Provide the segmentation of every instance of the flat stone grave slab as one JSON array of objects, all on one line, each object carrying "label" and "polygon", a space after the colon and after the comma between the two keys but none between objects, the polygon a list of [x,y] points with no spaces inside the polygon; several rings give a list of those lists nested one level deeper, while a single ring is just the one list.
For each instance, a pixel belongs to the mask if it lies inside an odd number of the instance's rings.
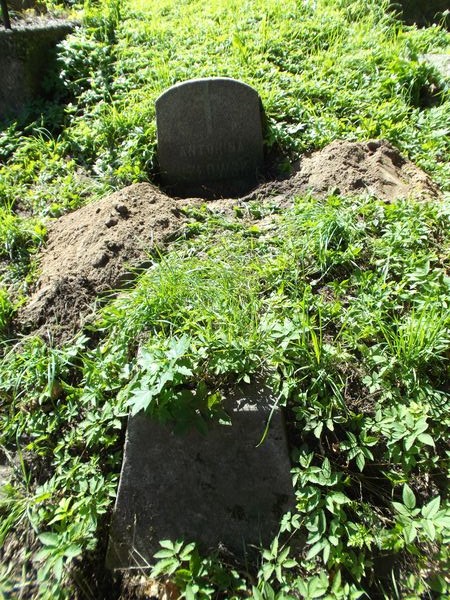
[{"label": "flat stone grave slab", "polygon": [[260,444],[275,399],[266,387],[251,385],[245,385],[225,401],[225,407],[231,418],[231,425],[213,424],[205,435],[193,430],[183,435],[176,435],[170,427],[151,420],[142,413],[129,419],[119,489],[112,520],[106,563],[110,569],[145,568],[154,563],[153,556],[160,548],[159,541],[165,539],[195,541],[203,553],[223,547],[241,557],[254,552],[253,546],[268,545],[277,533],[282,515],[296,506],[290,471],[290,463],[282,411],[277,407],[272,413],[267,438]]},{"label": "flat stone grave slab", "polygon": [[191,80],[174,85],[161,95],[156,101],[157,151],[162,185],[169,194],[185,197],[197,196],[202,197],[239,196],[247,193],[256,185],[263,168],[263,142],[261,112],[261,102],[257,92],[247,84],[230,78],[207,78]]}]

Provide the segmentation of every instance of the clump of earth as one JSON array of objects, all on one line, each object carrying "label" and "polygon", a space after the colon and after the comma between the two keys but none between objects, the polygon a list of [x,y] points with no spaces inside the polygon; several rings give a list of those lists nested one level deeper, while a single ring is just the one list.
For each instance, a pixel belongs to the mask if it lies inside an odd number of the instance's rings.
[{"label": "clump of earth", "polygon": [[123,287],[133,270],[146,265],[152,250],[165,245],[180,234],[183,221],[180,211],[181,205],[150,184],[143,183],[133,185],[63,216],[50,225],[46,247],[39,258],[40,275],[29,302],[20,313],[19,318],[24,329],[47,331],[55,338],[64,337],[82,327],[92,308],[93,301],[103,293]]},{"label": "clump of earth", "polygon": [[[64,216],[50,224],[47,245],[39,257],[40,274],[29,301],[18,314],[18,328],[23,332],[34,332],[49,336],[56,341],[62,341],[80,329],[94,311],[96,299],[122,287],[132,273],[148,264],[150,252],[157,247],[163,248],[180,235],[187,221],[183,208],[202,204],[204,200],[197,198],[178,199],[170,197],[148,182],[133,185]],[[272,203],[288,208],[296,196],[311,193],[317,197],[325,197],[330,194],[352,195],[365,193],[387,202],[404,198],[413,201],[440,199],[439,189],[424,172],[402,156],[396,148],[386,141],[373,140],[366,142],[335,141],[322,150],[303,157],[289,177],[264,183],[243,198],[208,201],[209,210],[233,215],[236,204],[270,197]]]}]

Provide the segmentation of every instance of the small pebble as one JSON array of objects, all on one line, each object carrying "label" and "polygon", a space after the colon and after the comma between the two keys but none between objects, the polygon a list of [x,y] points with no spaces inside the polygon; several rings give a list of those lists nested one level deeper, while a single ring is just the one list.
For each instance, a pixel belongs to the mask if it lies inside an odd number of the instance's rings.
[{"label": "small pebble", "polygon": [[130,213],[128,208],[125,204],[119,203],[118,202],[115,206],[115,210],[123,217],[125,218],[129,216]]},{"label": "small pebble", "polygon": [[95,268],[99,268],[103,267],[107,264],[109,260],[109,256],[105,253],[103,253],[99,255],[93,260],[92,265]]}]

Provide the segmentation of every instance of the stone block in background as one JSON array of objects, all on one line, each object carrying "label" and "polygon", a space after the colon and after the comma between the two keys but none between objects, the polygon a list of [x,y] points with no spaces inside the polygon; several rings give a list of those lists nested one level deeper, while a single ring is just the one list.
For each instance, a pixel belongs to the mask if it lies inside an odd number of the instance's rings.
[{"label": "stone block in background", "polygon": [[38,97],[48,94],[49,90],[44,88],[46,80],[57,67],[55,59],[56,55],[56,45],[74,30],[74,23],[43,20],[42,24],[38,21],[32,25],[14,25],[12,30],[0,30],[0,122],[9,118],[15,118],[23,110],[26,105]]}]

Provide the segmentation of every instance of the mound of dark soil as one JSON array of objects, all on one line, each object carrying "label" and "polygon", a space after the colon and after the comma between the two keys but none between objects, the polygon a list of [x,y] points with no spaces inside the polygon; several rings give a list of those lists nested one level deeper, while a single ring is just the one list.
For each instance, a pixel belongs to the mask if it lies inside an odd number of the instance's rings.
[{"label": "mound of dark soil", "polygon": [[302,158],[295,172],[290,178],[280,182],[271,182],[261,186],[250,195],[252,198],[275,194],[279,194],[290,197],[310,192],[319,197],[325,196],[331,193],[344,196],[367,193],[376,198],[389,202],[397,199],[406,198],[417,200],[428,200],[437,199],[440,195],[439,189],[424,172],[400,154],[398,150],[388,142],[383,140],[372,140],[365,142],[334,141],[322,150]]},{"label": "mound of dark soil", "polygon": [[[18,315],[18,323],[21,331],[38,331],[49,334],[59,341],[78,330],[92,311],[96,298],[108,291],[120,288],[131,272],[148,261],[148,253],[156,246],[164,246],[179,234],[185,221],[179,209],[183,206],[201,203],[199,199],[173,199],[150,184],[143,183],[131,186],[60,218],[49,227],[48,243],[40,257],[40,276],[29,302]],[[400,155],[397,149],[385,141],[371,141],[364,143],[335,141],[322,150],[302,159],[293,175],[285,179],[265,183],[239,201],[269,197],[281,206],[288,206],[294,197],[310,193],[320,197],[331,193],[345,195],[367,193],[386,202],[401,198],[436,200],[440,195],[438,189],[424,172]],[[223,199],[207,203],[212,210],[232,212],[237,199]]]},{"label": "mound of dark soil", "polygon": [[144,265],[150,251],[156,247],[164,245],[180,231],[181,222],[178,203],[150,184],[143,183],[131,186],[61,217],[50,226],[47,245],[40,257],[40,275],[29,303],[22,310],[19,317],[24,330],[36,330],[47,325],[52,335],[58,339],[79,329],[82,325],[94,300],[106,291],[121,287],[132,270]]}]

